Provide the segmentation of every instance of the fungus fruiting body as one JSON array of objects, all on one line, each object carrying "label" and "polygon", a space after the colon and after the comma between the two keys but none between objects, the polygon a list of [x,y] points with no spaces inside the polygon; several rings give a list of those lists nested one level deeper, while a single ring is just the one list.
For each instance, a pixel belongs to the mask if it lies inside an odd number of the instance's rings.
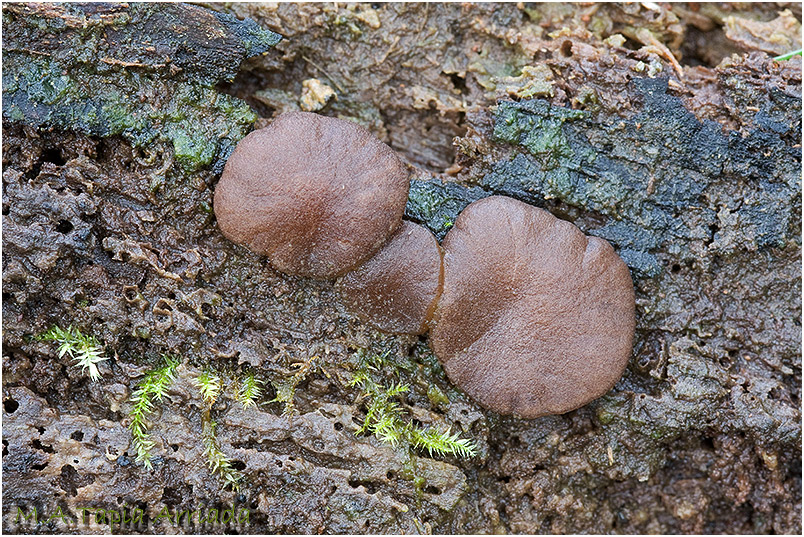
[{"label": "fungus fruiting body", "polygon": [[269,258],[275,269],[288,274],[329,280],[358,266],[376,252],[400,224],[405,207],[409,185],[407,168],[391,149],[362,127],[350,122],[305,112],[292,112],[280,115],[270,126],[253,132],[240,142],[227,162],[215,192],[214,207],[219,226],[227,238]]},{"label": "fungus fruiting body", "polygon": [[564,413],[584,405],[608,391],[621,376],[631,353],[635,321],[633,284],[627,267],[605,240],[584,235],[576,226],[558,219],[546,211],[506,197],[492,196],[468,205],[444,239],[444,285],[434,316],[430,343],[450,379],[486,409],[527,418]]},{"label": "fungus fruiting body", "polygon": [[227,163],[215,193],[215,212],[221,229],[227,238],[269,258],[275,269],[293,275],[327,280],[342,276],[338,283],[345,305],[359,317],[386,332],[416,334],[431,332],[430,342],[448,377],[485,409],[526,418],[569,412],[606,393],[621,376],[631,354],[635,324],[634,288],[628,268],[605,240],[584,235],[577,227],[535,207],[504,196],[493,196],[474,202],[462,212],[440,246],[428,229],[402,220],[409,187],[407,168],[390,148],[353,123],[302,112],[281,114],[269,127],[253,132],[241,141]]},{"label": "fungus fruiting body", "polygon": [[338,284],[342,297],[348,308],[363,320],[386,332],[395,333],[421,334],[427,331],[429,319],[433,312],[441,286],[442,268],[442,254],[436,239],[430,231],[420,225],[405,221],[378,253],[361,266],[345,275]]}]

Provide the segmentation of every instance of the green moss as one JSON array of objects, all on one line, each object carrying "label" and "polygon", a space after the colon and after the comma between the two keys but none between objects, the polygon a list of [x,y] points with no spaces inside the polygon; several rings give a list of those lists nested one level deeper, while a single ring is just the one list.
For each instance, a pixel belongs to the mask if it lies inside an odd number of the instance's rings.
[{"label": "green moss", "polygon": [[802,48],[773,58],[776,61],[785,61],[790,59],[794,57],[795,56],[801,56],[802,54]]},{"label": "green moss", "polygon": [[489,48],[483,48],[470,64],[467,67],[467,72],[474,73],[477,82],[485,89],[491,92],[496,90],[501,79],[515,77],[521,74],[520,69],[526,65],[524,58],[515,56],[506,61],[499,60],[496,55],[490,53]]},{"label": "green moss", "polygon": [[609,410],[609,409],[605,407],[601,407],[597,409],[597,418],[598,422],[602,425],[608,425],[614,421],[617,416]]},{"label": "green moss", "polygon": [[447,396],[434,384],[428,387],[427,395],[430,402],[434,407],[442,406],[446,406],[449,404],[449,400]]},{"label": "green moss", "polygon": [[495,115],[494,138],[498,141],[521,145],[533,155],[539,157],[544,169],[554,169],[558,167],[562,158],[569,158],[573,156],[573,151],[562,129],[564,121],[582,118],[586,116],[585,112],[552,106],[543,100],[531,100],[520,103],[503,102],[498,105]]},{"label": "green moss", "polygon": [[[9,54],[5,61],[5,69],[14,72],[14,91],[4,93],[3,113],[9,119],[24,120],[30,124],[78,130],[92,135],[104,137],[122,135],[136,146],[145,146],[157,140],[167,141],[173,148],[177,162],[187,171],[196,170],[226,157],[233,147],[250,129],[257,116],[245,103],[231,96],[218,94],[213,88],[200,87],[189,82],[173,82],[129,76],[124,72],[111,73],[101,77],[89,71],[72,71],[69,77],[55,74],[61,70],[52,60],[45,58],[31,58],[17,54]],[[142,102],[135,96],[145,91],[164,95],[168,99],[157,107],[151,103]]]},{"label": "green moss", "polygon": [[[655,277],[664,271],[654,252],[663,249],[692,261],[701,249],[720,248],[719,255],[731,254],[732,244],[779,247],[791,237],[788,226],[793,216],[789,200],[800,196],[800,169],[795,158],[777,159],[780,163],[760,162],[770,156],[792,153],[777,133],[792,132],[797,127],[767,113],[756,115],[760,128],[746,137],[725,135],[718,124],[699,121],[668,89],[666,80],[638,79],[634,82],[643,99],[642,109],[631,118],[600,123],[584,112],[555,106],[540,100],[500,103],[495,113],[494,140],[516,146],[510,157],[499,160],[479,182],[487,188],[540,206],[551,198],[609,218],[600,228],[584,230],[613,242],[625,262],[641,276]],[[715,211],[700,199],[709,188],[722,189],[722,174],[753,178],[756,185],[754,194],[742,197],[739,225],[730,231],[740,239],[719,241],[711,232],[724,224]],[[788,105],[800,108],[800,99]]]},{"label": "green moss", "polygon": [[239,375],[227,370],[220,371],[208,368],[199,373],[196,379],[195,384],[204,403],[202,415],[202,433],[201,437],[208,466],[211,472],[219,475],[223,482],[223,487],[230,487],[235,491],[240,491],[244,480],[244,475],[233,466],[230,458],[221,450],[217,438],[216,430],[217,424],[212,417],[214,404],[224,395],[238,401],[244,408],[255,407],[258,399],[262,396],[262,381],[256,378],[253,373]]},{"label": "green moss", "polygon": [[97,382],[100,378],[100,373],[96,365],[108,359],[104,354],[103,347],[96,337],[83,334],[79,329],[69,326],[66,330],[55,326],[35,338],[40,341],[52,341],[59,344],[59,359],[66,355],[76,362],[76,366],[88,371],[90,379]]},{"label": "green moss", "polygon": [[257,379],[253,373],[249,373],[239,380],[239,386],[236,392],[236,398],[244,408],[256,407],[257,401],[263,394],[263,380]]},{"label": "green moss", "polygon": [[422,181],[413,179],[411,182],[405,216],[428,227],[440,241],[444,237],[447,231],[453,226],[458,214],[470,203],[489,195],[484,189],[475,187],[467,188],[455,183],[443,183],[437,180],[433,181]]},{"label": "green moss", "polygon": [[379,373],[378,363],[385,363],[387,355],[379,356],[363,353],[360,365],[349,385],[359,387],[362,392],[360,399],[367,401],[366,416],[362,425],[355,434],[371,433],[380,440],[394,447],[402,445],[408,450],[415,449],[426,451],[430,455],[452,455],[467,458],[477,455],[477,447],[474,442],[448,430],[444,431],[433,427],[424,428],[416,425],[411,421],[405,419],[405,414],[398,399],[400,395],[409,391],[409,386],[400,382],[391,383],[388,387],[373,379],[373,373]]},{"label": "green moss", "polygon": [[129,425],[135,450],[137,454],[136,462],[141,462],[147,470],[151,468],[152,450],[156,446],[149,433],[150,425],[147,420],[149,415],[155,410],[155,403],[161,403],[162,399],[175,377],[176,370],[180,362],[179,358],[168,355],[163,355],[164,366],[150,371],[145,376],[131,395],[132,408],[129,414]]},{"label": "green moss", "polygon": [[[199,6],[134,4],[112,23],[120,34],[110,41],[102,24],[84,14],[80,5],[64,5],[73,18],[85,25],[65,27],[59,18],[47,18],[21,11],[25,24],[14,24],[15,35],[4,36],[3,79],[3,115],[8,120],[21,121],[36,127],[53,127],[103,137],[121,135],[137,146],[145,146],[156,141],[167,142],[174,150],[176,161],[188,173],[210,164],[219,169],[238,141],[248,133],[257,116],[244,101],[217,92],[214,85],[219,81],[233,78],[242,58],[263,52],[278,42],[281,37],[248,21],[240,21],[230,15],[214,14],[217,21],[198,14]],[[198,17],[208,26],[201,28],[186,25],[185,17]],[[47,54],[39,54],[29,43],[50,42]],[[154,45],[148,53],[130,43],[145,41]],[[19,15],[6,9],[3,22]]]},{"label": "green moss", "polygon": [[211,472],[219,474],[223,482],[223,488],[230,487],[236,492],[240,492],[244,478],[243,474],[236,469],[233,465],[230,458],[221,450],[218,444],[216,432],[216,422],[210,420],[208,414],[203,416],[202,439],[204,447],[204,453],[207,458],[207,464]]},{"label": "green moss", "polygon": [[296,411],[295,406],[295,392],[297,385],[307,378],[307,376],[316,370],[319,366],[319,356],[315,355],[301,363],[293,364],[294,372],[288,377],[270,381],[275,390],[276,396],[269,402],[277,402],[282,403],[283,407],[282,415],[291,415]]}]

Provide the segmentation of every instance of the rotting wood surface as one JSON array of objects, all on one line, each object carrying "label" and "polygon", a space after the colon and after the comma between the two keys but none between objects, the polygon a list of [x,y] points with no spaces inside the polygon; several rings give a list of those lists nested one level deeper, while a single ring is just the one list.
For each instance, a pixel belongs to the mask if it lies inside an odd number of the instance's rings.
[{"label": "rotting wood surface", "polygon": [[[111,34],[96,33],[90,17],[78,26],[39,25],[16,16],[20,6],[3,6],[4,103],[32,102],[48,115],[6,112],[3,119],[3,530],[9,532],[105,532],[110,525],[54,519],[37,527],[16,519],[16,508],[80,520],[83,508],[147,508],[152,532],[172,526],[158,511],[237,506],[250,511],[249,523],[234,526],[243,533],[517,532],[522,533],[800,533],[801,471],[800,225],[801,221],[801,58],[774,63],[788,29],[800,24],[800,6],[691,4],[641,5],[300,4],[163,7],[180,20],[185,9],[211,22],[217,9],[284,36],[267,54],[250,55],[247,46],[209,71],[203,46],[176,47],[200,53],[180,71],[164,68],[157,49],[150,65],[139,46],[126,48],[126,7],[103,7],[123,16]],[[627,373],[608,396],[566,415],[527,421],[487,414],[449,384],[424,339],[384,336],[344,313],[331,284],[283,277],[260,258],[223,239],[210,212],[219,166],[238,139],[282,111],[302,108],[358,121],[417,166],[407,214],[442,236],[465,204],[493,192],[516,196],[608,238],[630,263],[637,293],[638,339]],[[365,356],[386,356],[373,380],[411,386],[398,403],[419,424],[454,430],[478,443],[479,456],[466,460],[391,447],[357,431],[365,416],[366,396],[349,382]],[[167,351],[184,357],[176,379],[152,420],[155,445],[152,471],[137,464],[127,425],[132,389]],[[54,325],[77,327],[102,341],[111,359],[101,364],[102,380],[94,384],[50,343],[31,339]],[[252,371],[267,384],[259,406],[246,408],[224,395],[208,410],[194,381],[208,365],[236,374]],[[216,421],[217,443],[247,478],[239,494],[226,489],[207,466],[201,427],[206,412]],[[146,34],[157,41],[204,44],[203,35],[180,34],[165,12],[156,11],[162,27]],[[111,114],[113,130],[74,111],[84,89]],[[19,38],[52,32],[52,58]],[[41,5],[40,17],[67,20],[66,7]],[[26,90],[18,81],[34,71],[47,85]],[[170,531],[224,531],[224,526],[196,525]],[[294,409],[288,416],[274,399],[290,394]],[[113,62],[82,54],[81,43]]]}]

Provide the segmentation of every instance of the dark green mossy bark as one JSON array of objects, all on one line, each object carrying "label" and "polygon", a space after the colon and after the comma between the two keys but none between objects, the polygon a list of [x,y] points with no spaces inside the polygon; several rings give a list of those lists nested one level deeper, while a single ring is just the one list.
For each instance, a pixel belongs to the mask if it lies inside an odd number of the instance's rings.
[{"label": "dark green mossy bark", "polygon": [[282,36],[259,27],[252,21],[241,21],[232,16],[184,4],[161,5],[135,2],[129,6],[101,4],[67,4],[9,5],[3,9],[3,119],[36,127],[54,127],[103,137],[122,135],[135,146],[144,146],[158,140],[170,143],[177,161],[189,172],[209,164],[219,170],[238,141],[246,134],[257,117],[243,101],[217,91],[214,84],[233,79],[243,59],[263,53],[280,41]]}]

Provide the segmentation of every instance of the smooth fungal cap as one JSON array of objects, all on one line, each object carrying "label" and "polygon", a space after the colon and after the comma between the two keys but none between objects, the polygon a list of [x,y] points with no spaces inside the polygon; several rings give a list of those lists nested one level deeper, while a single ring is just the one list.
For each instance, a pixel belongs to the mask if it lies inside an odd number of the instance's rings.
[{"label": "smooth fungal cap", "polygon": [[444,239],[444,286],[434,315],[431,343],[449,378],[478,403],[489,410],[529,418],[568,412],[606,393],[621,376],[631,355],[635,325],[635,297],[629,270],[607,241],[584,235],[576,226],[553,217],[550,213],[507,197],[492,196],[468,205]]},{"label": "smooth fungal cap", "polygon": [[251,133],[240,142],[227,162],[215,192],[214,207],[219,226],[227,238],[269,258],[274,268],[288,274],[323,279],[334,278],[357,266],[376,252],[400,224],[405,207],[409,185],[407,169],[391,148],[377,139],[367,130],[351,122],[303,112],[281,114],[270,126]]},{"label": "smooth fungal cap", "polygon": [[345,306],[363,320],[385,332],[399,334],[421,334],[426,332],[440,291],[442,276],[442,253],[436,239],[430,231],[417,224],[405,221],[378,253],[361,266],[345,275],[337,284]]}]

